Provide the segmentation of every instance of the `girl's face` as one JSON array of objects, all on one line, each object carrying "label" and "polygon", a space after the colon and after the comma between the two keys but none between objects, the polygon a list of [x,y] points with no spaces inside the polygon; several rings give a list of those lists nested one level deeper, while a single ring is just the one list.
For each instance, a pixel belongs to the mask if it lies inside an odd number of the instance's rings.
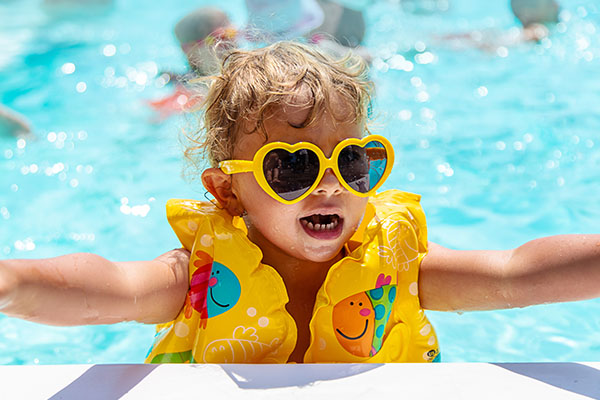
[{"label": "girl's face", "polygon": [[[262,248],[267,246],[300,260],[322,262],[334,259],[358,227],[365,211],[368,199],[356,196],[345,189],[331,170],[327,170],[317,188],[307,197],[298,203],[287,205],[274,199],[262,190],[251,173],[233,174],[232,183],[233,190],[247,212],[246,220],[250,239]],[[306,120],[309,110],[301,107],[286,106],[272,117],[264,121],[264,126],[267,136],[267,142],[261,133],[242,134],[235,146],[234,159],[251,160],[258,149],[267,143],[274,142],[284,142],[292,144],[300,142],[311,142],[320,147],[326,156],[330,157],[336,145],[341,141],[348,138],[362,138],[363,128],[362,124],[336,122],[327,112],[310,127],[297,128]]]}]

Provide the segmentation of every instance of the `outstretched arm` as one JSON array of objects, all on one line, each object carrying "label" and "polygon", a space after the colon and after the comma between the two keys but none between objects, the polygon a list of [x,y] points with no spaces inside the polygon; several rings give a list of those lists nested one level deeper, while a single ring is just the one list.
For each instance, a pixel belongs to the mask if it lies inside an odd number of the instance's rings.
[{"label": "outstretched arm", "polygon": [[430,242],[429,252],[422,262],[419,279],[420,302],[425,309],[448,311],[486,310],[519,307],[537,304],[588,299],[600,296],[600,235],[561,235],[534,240],[512,250],[500,251],[458,251],[448,249]]},{"label": "outstretched arm", "polygon": [[0,313],[44,324],[59,325],[107,324],[133,320],[146,323],[160,323],[173,319],[182,307],[188,287],[188,269],[189,253],[181,248],[166,253],[151,261],[112,262],[96,255],[84,253],[39,260],[0,260]]}]

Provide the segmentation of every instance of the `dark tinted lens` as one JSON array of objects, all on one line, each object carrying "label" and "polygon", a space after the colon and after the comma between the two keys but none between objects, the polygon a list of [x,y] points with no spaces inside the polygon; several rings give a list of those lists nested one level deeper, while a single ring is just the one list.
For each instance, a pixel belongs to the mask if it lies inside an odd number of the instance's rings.
[{"label": "dark tinted lens", "polygon": [[306,149],[301,149],[293,153],[283,149],[274,149],[267,153],[263,161],[263,171],[268,184],[281,197],[286,200],[293,200],[299,197],[307,191],[313,184],[318,176],[319,168],[319,161],[317,156],[313,151]]},{"label": "dark tinted lens", "polygon": [[348,185],[358,192],[365,193],[374,188],[380,181],[384,173],[387,163],[387,153],[382,143],[375,141],[370,141],[363,147],[356,145],[350,145],[344,148],[340,153],[338,159],[338,165],[342,176]]}]

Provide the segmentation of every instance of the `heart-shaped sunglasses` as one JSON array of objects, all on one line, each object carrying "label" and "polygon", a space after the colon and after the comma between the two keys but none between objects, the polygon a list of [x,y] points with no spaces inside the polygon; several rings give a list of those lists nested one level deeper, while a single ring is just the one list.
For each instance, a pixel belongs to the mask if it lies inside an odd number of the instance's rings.
[{"label": "heart-shaped sunglasses", "polygon": [[251,160],[227,160],[219,163],[219,168],[227,174],[251,172],[263,190],[275,199],[285,204],[294,204],[308,196],[318,185],[327,169],[331,168],[341,184],[352,193],[361,197],[370,196],[381,186],[390,173],[394,162],[394,154],[390,142],[384,137],[377,135],[371,135],[361,139],[353,138],[345,139],[336,145],[331,157],[327,158],[319,147],[312,143],[306,142],[291,144],[280,142],[269,143],[260,148]]}]

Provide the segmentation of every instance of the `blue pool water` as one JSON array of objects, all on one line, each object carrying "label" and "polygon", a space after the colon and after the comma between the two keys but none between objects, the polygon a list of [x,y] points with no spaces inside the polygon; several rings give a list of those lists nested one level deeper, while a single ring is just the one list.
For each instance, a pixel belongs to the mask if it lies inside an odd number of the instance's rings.
[{"label": "blue pool water", "polygon": [[[431,1],[434,10],[407,11],[416,2],[348,0],[353,6],[364,8],[368,23],[367,44],[376,55],[371,73],[379,89],[373,131],[389,137],[397,151],[397,163],[386,185],[422,194],[431,240],[454,249],[506,249],[540,236],[563,233],[598,233],[600,162],[600,13],[594,1],[562,1],[561,22],[548,41],[487,51],[444,40],[444,35],[483,30],[493,36],[495,32],[510,32],[516,25],[506,1],[476,2],[467,0]],[[180,130],[193,123],[193,118],[172,118],[160,124],[144,101],[170,93],[158,80],[160,70],[184,71],[185,63],[171,32],[176,20],[192,8],[209,2],[174,1],[162,9],[140,0],[116,1],[112,6],[61,13],[40,7],[40,1],[26,0],[0,3],[0,102],[28,116],[34,128],[35,139],[0,138],[0,258],[38,258],[88,250],[114,260],[149,259],[179,245],[165,219],[164,204],[168,198],[204,198],[200,185],[181,180]],[[600,360],[600,300],[532,307],[526,309],[462,314],[432,312],[428,314],[437,329],[445,361],[559,361]],[[0,364],[141,362],[152,341],[154,327],[131,323],[109,326],[62,328],[44,326],[0,316]],[[235,23],[243,23],[245,16],[242,0],[225,5]]]}]

